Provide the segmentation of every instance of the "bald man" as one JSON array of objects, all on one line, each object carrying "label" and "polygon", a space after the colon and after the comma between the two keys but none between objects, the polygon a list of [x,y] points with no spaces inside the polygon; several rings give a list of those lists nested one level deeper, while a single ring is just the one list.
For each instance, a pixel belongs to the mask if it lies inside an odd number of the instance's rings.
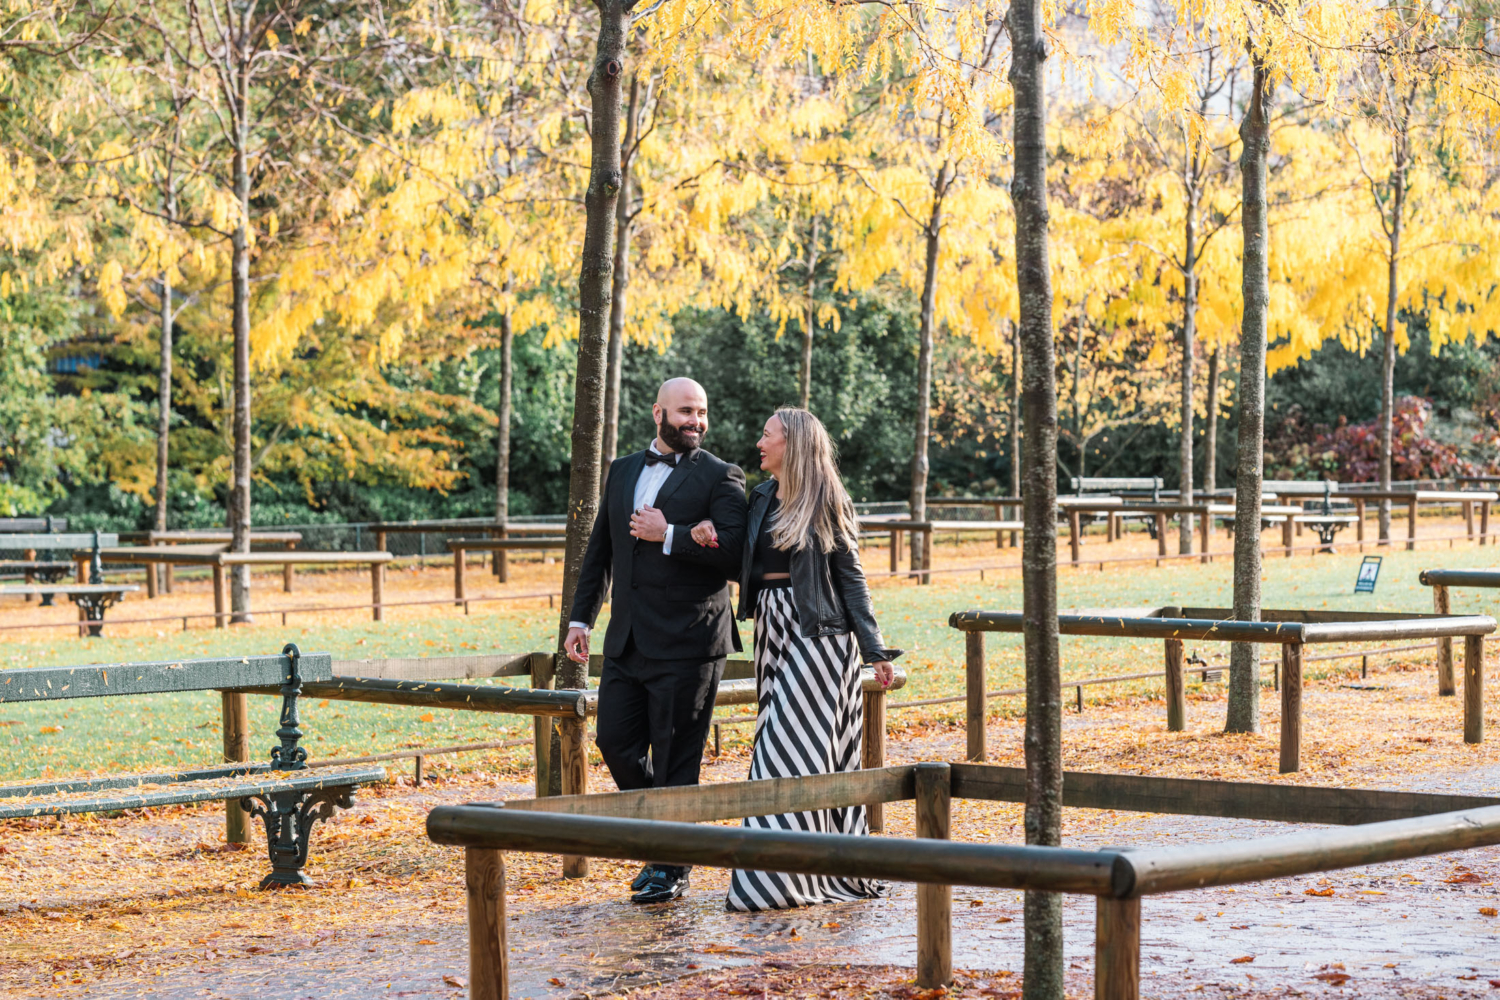
[{"label": "bald man", "polygon": [[[716,693],[728,652],[742,650],[726,581],[738,578],[747,519],[744,473],[700,448],[708,423],[708,402],[702,386],[688,378],[674,378],[662,384],[652,411],[658,434],[647,450],[616,459],[610,467],[605,493],[584,559],[574,598],[566,651],[575,662],[588,662],[591,630],[612,581],[611,614],[604,641],[596,743],[620,790],[696,784]],[[657,903],[677,898],[688,886],[688,868],[648,863],[632,883],[634,903]],[[704,546],[692,539],[691,528],[708,518],[717,528],[717,543]]]}]

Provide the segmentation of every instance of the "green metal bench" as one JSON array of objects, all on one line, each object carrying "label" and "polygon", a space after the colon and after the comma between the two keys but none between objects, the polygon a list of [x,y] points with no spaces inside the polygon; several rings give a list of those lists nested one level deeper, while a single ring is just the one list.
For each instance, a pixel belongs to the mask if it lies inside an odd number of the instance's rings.
[{"label": "green metal bench", "polygon": [[298,714],[298,701],[305,682],[327,682],[333,677],[330,653],[301,654],[296,644],[288,644],[279,655],[139,663],[100,664],[0,671],[0,704],[109,696],[278,687],[283,699],[277,745],[271,748],[269,763],[246,763],[184,771],[73,780],[0,787],[0,820],[39,816],[105,812],[210,801],[234,802],[264,822],[272,871],[261,881],[261,889],[312,884],[304,872],[313,824],[331,816],[335,808],[350,808],[355,787],[387,781],[385,768],[375,766],[309,771]]}]

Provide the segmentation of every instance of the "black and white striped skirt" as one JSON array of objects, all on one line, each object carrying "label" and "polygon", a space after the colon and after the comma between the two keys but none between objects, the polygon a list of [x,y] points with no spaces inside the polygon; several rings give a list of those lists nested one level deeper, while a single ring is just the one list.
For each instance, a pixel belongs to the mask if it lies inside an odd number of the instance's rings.
[{"label": "black and white striped skirt", "polygon": [[[862,705],[858,652],[852,634],[807,638],[801,634],[790,587],[763,590],[758,596],[753,648],[759,706],[750,776],[751,780],[853,771],[860,768]],[[744,870],[734,870],[725,905],[731,911],[755,911],[886,896],[888,885],[872,880]],[[865,806],[745,818],[743,826],[752,828],[866,835],[869,831]]]}]

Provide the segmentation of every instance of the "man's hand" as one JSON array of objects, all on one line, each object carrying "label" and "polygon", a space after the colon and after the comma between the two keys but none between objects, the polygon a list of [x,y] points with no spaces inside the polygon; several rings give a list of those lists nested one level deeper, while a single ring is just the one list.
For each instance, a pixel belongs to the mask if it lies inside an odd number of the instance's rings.
[{"label": "man's hand", "polygon": [[573,661],[582,664],[588,663],[589,657],[589,632],[584,629],[574,627],[569,629],[564,643],[566,655]]},{"label": "man's hand", "polygon": [[635,510],[630,522],[630,534],[639,539],[651,542],[664,542],[668,525],[663,513],[659,509],[648,506],[644,506]]}]

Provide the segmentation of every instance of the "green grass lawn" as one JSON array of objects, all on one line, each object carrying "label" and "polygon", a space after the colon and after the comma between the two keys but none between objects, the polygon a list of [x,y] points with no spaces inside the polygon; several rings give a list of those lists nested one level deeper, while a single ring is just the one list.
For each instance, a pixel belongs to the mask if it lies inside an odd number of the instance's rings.
[{"label": "green grass lawn", "polygon": [[[287,641],[346,660],[390,656],[445,656],[550,648],[556,633],[555,611],[536,609],[404,622],[355,622],[341,626],[198,630],[153,638],[5,639],[4,668],[273,653]],[[214,692],[0,705],[0,760],[9,781],[92,770],[122,771],[219,762],[221,749],[219,697]],[[945,624],[949,613],[962,609],[1020,610],[1020,577],[1013,572],[979,581],[974,575],[937,576],[927,588],[901,582],[875,588],[876,607],[888,643],[909,650],[903,661],[912,680],[898,698],[917,699],[962,693],[963,639]],[[1267,607],[1367,610],[1430,611],[1430,589],[1418,585],[1418,571],[1432,567],[1488,567],[1500,562],[1500,550],[1462,549],[1387,553],[1376,595],[1352,594],[1358,555],[1266,559],[1263,604]],[[367,754],[409,746],[518,738],[531,733],[530,718],[438,711],[425,723],[426,710],[306,700],[301,711],[313,758]],[[1177,604],[1230,605],[1232,564],[1225,558],[1212,564],[1108,565],[1105,572],[1064,570],[1057,581],[1061,608]],[[1153,669],[1161,663],[1161,643],[1081,637],[1062,639],[1063,677],[1081,678]],[[1016,687],[1023,683],[1020,636],[989,636],[991,687]],[[268,752],[276,725],[277,699],[251,698],[252,751],[256,759]],[[1453,595],[1454,612],[1497,614],[1500,592],[1461,589]],[[1097,687],[1085,692],[1104,699],[1118,694],[1121,688]],[[1225,646],[1200,649],[1210,659],[1224,654]],[[951,716],[960,707],[916,710]],[[1001,710],[1016,711],[1020,701],[1012,699]],[[1137,691],[1160,686],[1141,681]]]}]

